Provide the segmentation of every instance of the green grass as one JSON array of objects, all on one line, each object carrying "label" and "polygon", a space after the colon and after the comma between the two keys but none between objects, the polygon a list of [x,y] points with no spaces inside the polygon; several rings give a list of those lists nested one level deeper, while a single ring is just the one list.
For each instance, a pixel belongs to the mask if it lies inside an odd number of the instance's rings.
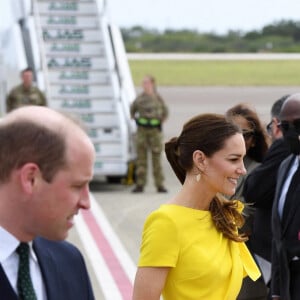
[{"label": "green grass", "polygon": [[300,60],[249,61],[242,60],[228,61],[213,61],[191,60],[130,60],[129,63],[133,78],[134,83],[136,86],[140,85],[142,79],[145,74],[152,74],[157,80],[158,85],[163,86],[295,86],[300,85]]}]

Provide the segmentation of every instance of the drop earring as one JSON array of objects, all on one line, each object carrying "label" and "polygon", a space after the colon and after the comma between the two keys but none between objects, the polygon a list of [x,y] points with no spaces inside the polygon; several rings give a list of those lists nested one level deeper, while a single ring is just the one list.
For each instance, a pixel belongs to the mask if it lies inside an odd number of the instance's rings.
[{"label": "drop earring", "polygon": [[200,173],[196,175],[196,181],[199,182],[201,178],[201,173]]}]

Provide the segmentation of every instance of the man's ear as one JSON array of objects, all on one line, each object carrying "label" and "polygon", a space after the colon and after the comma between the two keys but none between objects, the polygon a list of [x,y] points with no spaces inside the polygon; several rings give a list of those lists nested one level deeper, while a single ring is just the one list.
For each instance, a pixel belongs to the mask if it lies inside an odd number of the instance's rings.
[{"label": "man's ear", "polygon": [[40,177],[40,170],[36,163],[26,163],[19,169],[20,179],[20,183],[22,187],[23,190],[28,194],[32,194],[34,188],[38,181]]},{"label": "man's ear", "polygon": [[281,122],[276,118],[273,118],[274,126],[272,127],[273,131],[273,134],[275,138],[281,138],[283,135],[282,131],[280,127],[277,125]]}]

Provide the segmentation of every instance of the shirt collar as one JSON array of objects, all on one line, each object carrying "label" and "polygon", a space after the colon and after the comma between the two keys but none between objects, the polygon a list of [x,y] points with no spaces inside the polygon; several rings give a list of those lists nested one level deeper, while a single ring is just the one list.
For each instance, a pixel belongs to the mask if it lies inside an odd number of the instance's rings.
[{"label": "shirt collar", "polygon": [[[0,248],[0,263],[1,263],[7,259],[8,257],[14,253],[19,244],[19,242],[16,238],[3,228],[0,225],[0,245],[3,245]],[[4,244],[5,246],[4,248],[3,246]]]},{"label": "shirt collar", "polygon": [[293,165],[295,168],[299,168],[298,167],[300,160],[299,156],[296,156],[294,162],[293,161]]},{"label": "shirt collar", "polygon": [[[10,233],[2,227],[0,225],[0,245],[5,245],[5,247],[0,247],[0,264],[4,261],[11,255],[13,254],[20,243],[21,242],[17,239]],[[36,262],[37,262],[37,258],[32,246],[32,241],[28,243],[30,247],[30,255],[32,259]]]}]

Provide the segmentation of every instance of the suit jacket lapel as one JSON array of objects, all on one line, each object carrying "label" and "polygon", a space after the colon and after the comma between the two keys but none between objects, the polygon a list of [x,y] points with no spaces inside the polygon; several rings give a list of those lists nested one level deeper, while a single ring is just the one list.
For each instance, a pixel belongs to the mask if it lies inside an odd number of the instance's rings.
[{"label": "suit jacket lapel", "polygon": [[17,295],[10,284],[10,283],[0,263],[0,291],[1,299],[18,300],[18,296]]},{"label": "suit jacket lapel", "polygon": [[43,246],[43,248],[40,244],[40,242],[38,239],[34,240],[33,247],[37,256],[39,262],[39,266],[40,266],[44,284],[46,289],[47,299],[50,300],[55,300],[60,299],[60,282],[58,279],[58,273],[56,265],[55,260],[52,254],[48,249]]},{"label": "suit jacket lapel", "polygon": [[278,235],[279,235],[279,239],[280,238],[283,232],[283,225],[280,218],[278,211],[278,207],[279,201],[283,186],[289,170],[295,158],[295,156],[294,155],[290,155],[288,159],[285,161],[283,166],[279,169],[276,188],[275,199],[273,206],[273,212],[272,210],[273,218],[272,216],[273,222],[274,230],[273,234]]}]

